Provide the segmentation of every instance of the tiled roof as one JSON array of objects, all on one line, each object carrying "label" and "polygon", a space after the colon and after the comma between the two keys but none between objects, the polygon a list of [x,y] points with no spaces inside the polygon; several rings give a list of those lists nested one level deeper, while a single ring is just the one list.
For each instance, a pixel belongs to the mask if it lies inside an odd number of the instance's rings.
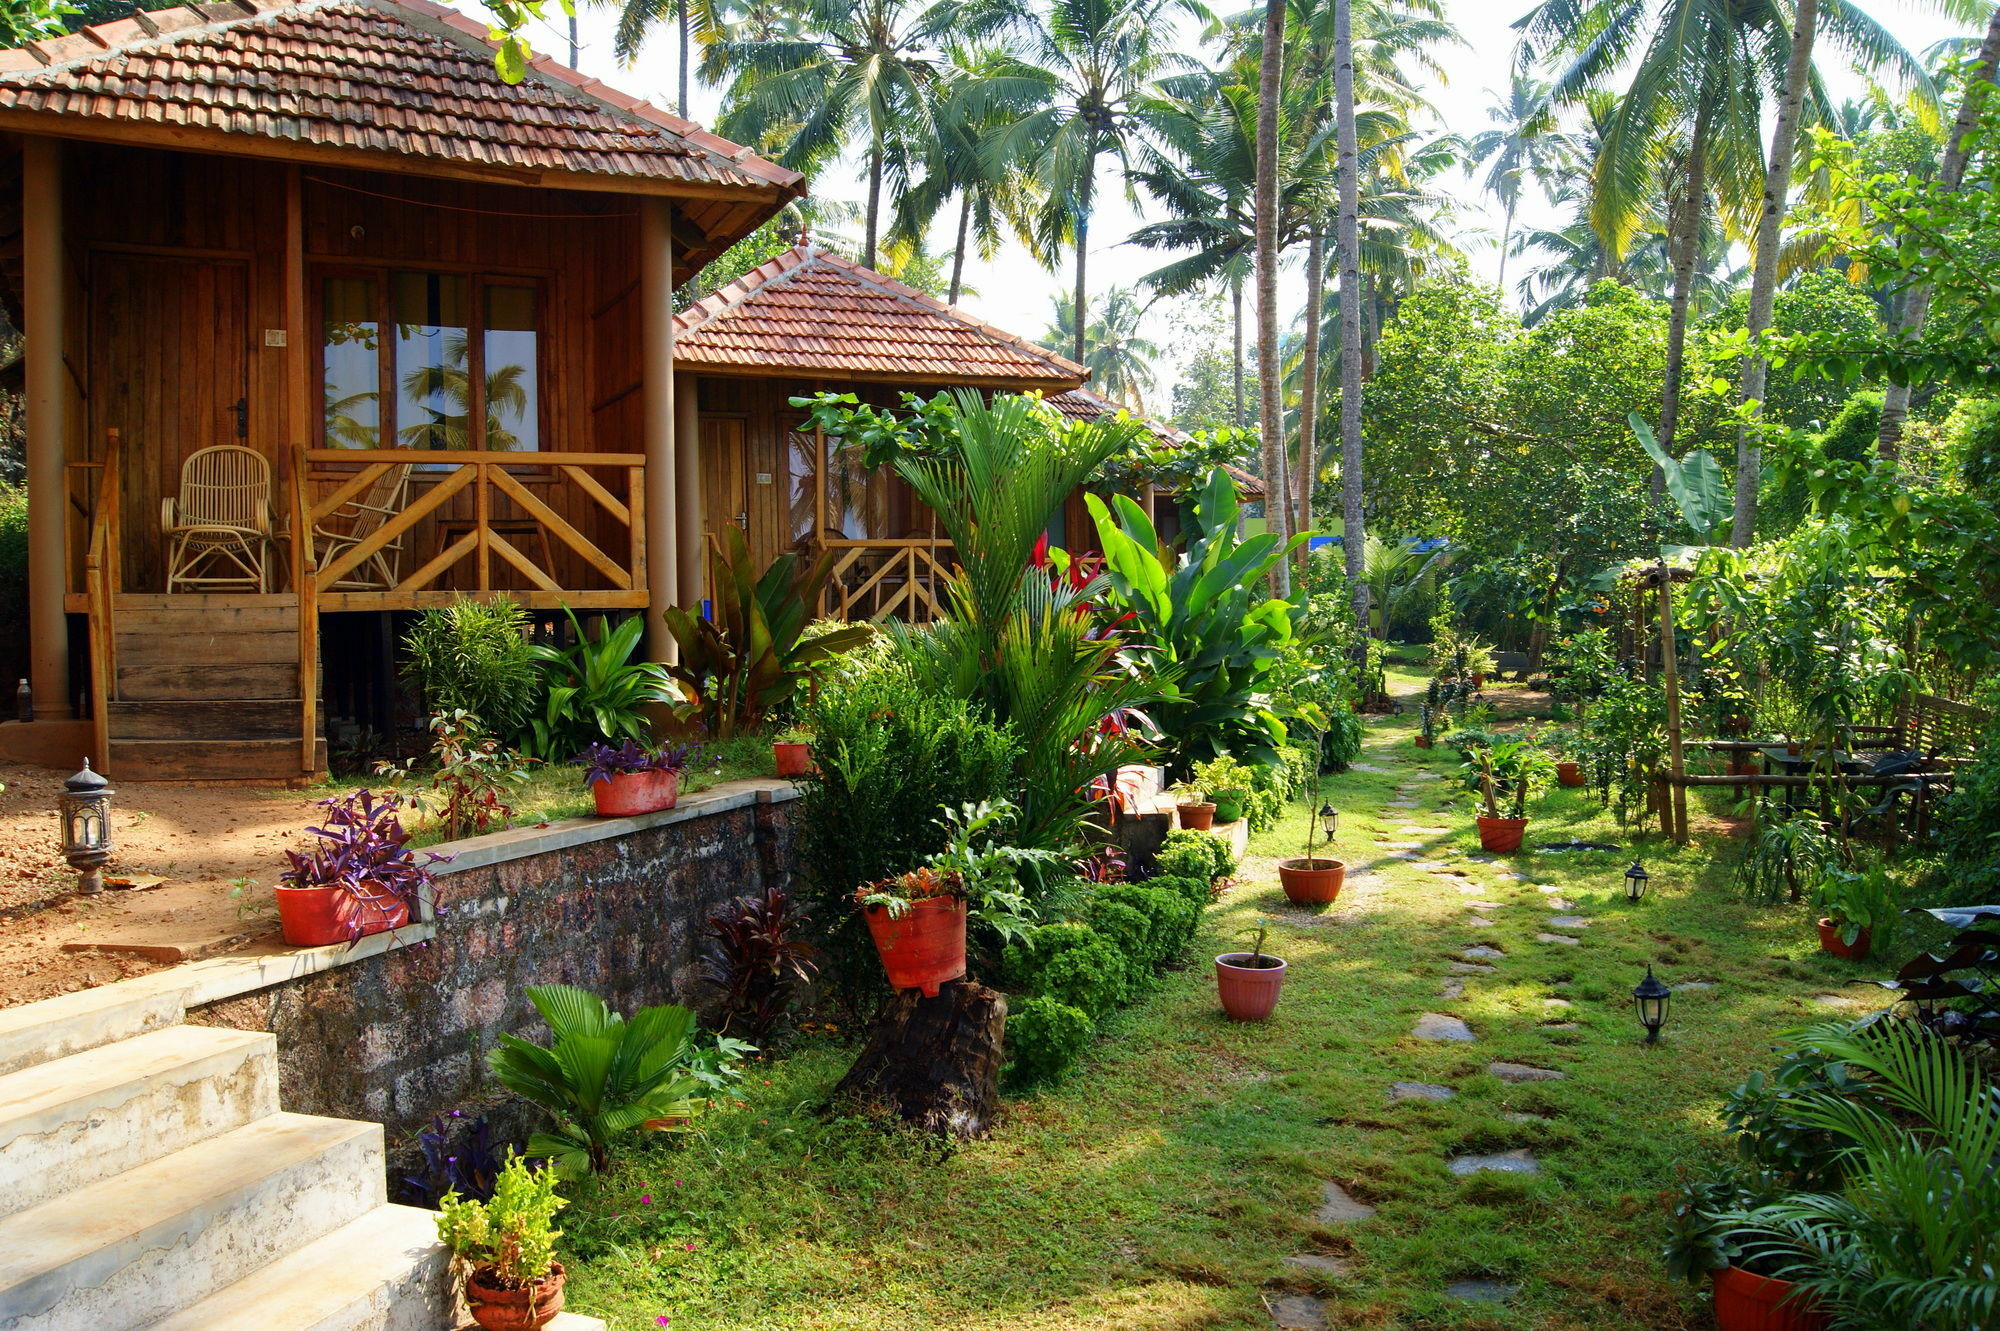
[{"label": "tiled roof", "polygon": [[1088,371],[1068,359],[992,326],[916,290],[813,245],[803,243],[689,307],[676,319],[676,361],[686,364],[744,371],[833,372],[867,378],[1060,389],[1081,383]]},{"label": "tiled roof", "polygon": [[479,167],[634,178],[657,182],[665,194],[677,183],[802,193],[802,178],[696,126],[541,57],[520,85],[506,84],[495,70],[485,25],[427,0],[228,0],[148,12],[0,53],[0,109],[141,126],[263,138],[329,149],[392,154]]},{"label": "tiled roof", "polygon": [[[1066,416],[1080,421],[1093,421],[1124,409],[1121,404],[1084,388],[1079,388],[1060,394],[1050,395],[1046,400]],[[1262,499],[1267,495],[1260,477],[1232,464],[1222,463],[1223,469],[1231,476],[1241,497],[1248,499]],[[1163,443],[1181,443],[1189,438],[1185,432],[1134,413],[1134,419],[1149,430],[1155,439]]]}]

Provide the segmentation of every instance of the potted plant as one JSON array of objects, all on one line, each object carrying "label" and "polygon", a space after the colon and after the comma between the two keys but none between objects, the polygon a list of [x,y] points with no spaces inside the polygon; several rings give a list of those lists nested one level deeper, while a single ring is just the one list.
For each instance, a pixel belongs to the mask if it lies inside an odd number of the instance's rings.
[{"label": "potted plant", "polygon": [[294,946],[323,946],[403,926],[420,907],[422,892],[431,879],[430,866],[450,857],[408,849],[409,834],[397,816],[403,802],[392,794],[377,795],[365,789],[318,802],[326,812],[321,825],[306,829],[315,840],[305,851],[284,851],[288,865],[280,874],[275,896],[285,942]]},{"label": "potted plant", "polygon": [[599,817],[630,816],[674,808],[677,802],[679,777],[694,753],[689,745],[655,750],[629,737],[616,746],[596,741],[572,761],[586,766],[586,784],[593,796],[596,812]]},{"label": "potted plant", "polygon": [[[1314,857],[1315,833],[1323,832],[1330,850],[1338,824],[1338,812],[1320,800],[1319,762],[1314,762],[1313,797],[1308,806],[1308,828],[1303,857],[1281,861],[1278,867],[1281,885],[1288,900],[1296,904],[1325,904],[1333,902],[1344,884],[1345,863],[1330,857]],[[1309,758],[1320,756],[1321,744],[1306,747]]]},{"label": "potted plant", "polygon": [[1268,926],[1261,923],[1253,929],[1239,931],[1244,935],[1254,934],[1253,948],[1248,952],[1224,953],[1215,958],[1219,999],[1227,1017],[1234,1021],[1253,1021],[1265,1019],[1274,1009],[1280,995],[1287,967],[1284,961],[1263,951]]},{"label": "potted plant", "polygon": [[492,1200],[484,1202],[463,1198],[454,1188],[439,1200],[438,1236],[463,1272],[462,1285],[468,1308],[477,1325],[490,1331],[536,1331],[563,1312],[565,1271],[555,1257],[555,1214],[567,1203],[555,1193],[556,1174],[550,1169],[531,1169],[520,1155],[510,1152],[496,1179]]},{"label": "potted plant", "polygon": [[1829,1322],[1812,1301],[1801,1296],[1797,1284],[1764,1272],[1777,1269],[1777,1261],[1758,1240],[1749,1222],[1750,1213],[1784,1195],[1782,1182],[1770,1172],[1730,1171],[1723,1175],[1684,1182],[1673,1205],[1668,1241],[1664,1250],[1670,1272],[1691,1281],[1706,1279],[1712,1284],[1717,1331],[1824,1331]]},{"label": "potted plant", "polygon": [[[1551,760],[1537,745],[1521,739],[1468,748],[1463,766],[1467,787],[1482,795],[1486,813],[1476,819],[1483,849],[1497,854],[1519,851],[1528,821],[1526,807],[1529,796],[1546,783],[1555,770]],[[1507,811],[1502,813],[1502,798]]]},{"label": "potted plant", "polygon": [[1551,735],[1546,741],[1554,767],[1556,782],[1564,788],[1584,788],[1588,782],[1581,764],[1577,759],[1566,733]]},{"label": "potted plant", "polygon": [[1475,689],[1483,688],[1488,677],[1496,668],[1494,655],[1487,645],[1475,639],[1468,641],[1458,662],[1460,677],[1467,680],[1470,688]]},{"label": "potted plant", "polygon": [[1226,754],[1195,765],[1193,773],[1194,780],[1206,791],[1215,808],[1212,825],[1221,825],[1235,822],[1242,818],[1256,781],[1255,771]]},{"label": "potted plant", "polygon": [[1204,788],[1194,782],[1180,782],[1170,787],[1169,792],[1177,797],[1177,810],[1180,828],[1194,830],[1209,830],[1213,825],[1217,806],[1210,801]]},{"label": "potted plant", "polygon": [[772,745],[776,775],[782,778],[796,778],[805,775],[810,765],[810,732],[795,726],[786,728],[775,737]]},{"label": "potted plant", "polygon": [[927,997],[936,997],[942,984],[962,977],[966,971],[967,900],[963,876],[959,872],[926,866],[856,889],[855,896],[894,989],[918,988]]},{"label": "potted plant", "polygon": [[1877,864],[1855,873],[1828,865],[1816,893],[1816,901],[1823,915],[1816,921],[1822,950],[1843,960],[1861,960],[1868,955],[1876,932],[1894,926],[1898,913],[1895,888],[1884,869]]}]

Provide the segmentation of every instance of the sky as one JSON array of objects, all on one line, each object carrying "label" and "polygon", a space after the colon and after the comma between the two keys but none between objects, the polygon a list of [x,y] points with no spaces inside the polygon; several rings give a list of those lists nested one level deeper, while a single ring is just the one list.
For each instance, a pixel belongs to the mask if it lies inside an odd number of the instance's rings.
[{"label": "sky", "polygon": [[[1437,53],[1447,81],[1430,92],[1439,117],[1434,129],[1470,135],[1488,127],[1493,95],[1507,86],[1515,42],[1511,23],[1529,8],[1532,0],[1447,0],[1448,15],[1464,40]],[[1056,299],[1069,290],[1070,270],[1050,273],[1012,243],[992,261],[968,260],[963,308],[1001,328],[1031,338],[1041,338],[1050,324]],[[612,86],[672,109],[676,101],[677,46],[664,27],[630,68],[615,60],[611,37],[615,8],[591,7],[579,14],[577,67]],[[1088,282],[1093,291],[1132,285],[1168,257],[1121,243],[1146,215],[1128,205],[1107,165],[1099,212],[1093,220]],[[1501,211],[1480,191],[1477,179],[1452,175],[1434,184],[1458,202],[1457,240],[1474,273],[1492,280],[1498,272]],[[1875,0],[1864,6],[1913,52],[1976,29],[1940,18],[1920,0]],[[1154,304],[1143,331],[1162,348],[1158,388],[1146,405],[1161,413],[1170,406],[1169,388],[1192,342],[1182,332],[1196,312],[1178,301]],[[816,196],[858,203],[866,194],[853,163],[843,161],[820,173],[811,184]],[[526,34],[536,49],[568,62],[568,21],[550,4],[553,19],[532,24]],[[1293,265],[1281,272],[1281,317],[1287,327],[1303,305],[1303,275]],[[1823,47],[1819,53],[1835,97],[1856,96],[1864,84]],[[723,93],[694,82],[690,115],[705,124],[713,124]],[[1523,204],[1516,226],[1550,225],[1559,217],[1536,199]],[[453,0],[481,22],[491,17],[475,0]],[[952,239],[940,229],[932,249],[947,251]]]}]

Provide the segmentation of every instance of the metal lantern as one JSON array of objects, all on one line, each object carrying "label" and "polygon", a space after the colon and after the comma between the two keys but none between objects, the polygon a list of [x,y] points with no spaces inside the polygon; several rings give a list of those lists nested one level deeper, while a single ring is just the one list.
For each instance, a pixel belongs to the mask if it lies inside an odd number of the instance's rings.
[{"label": "metal lantern", "polygon": [[1636,902],[1642,899],[1647,889],[1650,876],[1641,863],[1636,861],[1624,872],[1627,901]]},{"label": "metal lantern", "polygon": [[1658,1042],[1660,1030],[1666,1023],[1672,990],[1654,976],[1650,963],[1645,977],[1632,991],[1638,1020],[1647,1033],[1644,1043],[1653,1044]]},{"label": "metal lantern", "polygon": [[112,847],[109,816],[111,798],[114,792],[105,779],[92,770],[86,757],[81,771],[65,781],[59,801],[63,855],[80,876],[78,890],[88,895],[103,891],[102,867],[109,860]]},{"label": "metal lantern", "polygon": [[1340,814],[1330,804],[1323,804],[1318,812],[1318,816],[1321,827],[1327,839],[1331,841],[1337,833]]}]

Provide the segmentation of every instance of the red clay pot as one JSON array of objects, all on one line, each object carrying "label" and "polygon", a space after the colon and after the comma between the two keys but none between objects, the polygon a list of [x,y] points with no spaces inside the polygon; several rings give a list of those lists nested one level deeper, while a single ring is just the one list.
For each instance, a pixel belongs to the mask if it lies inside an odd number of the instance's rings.
[{"label": "red clay pot", "polygon": [[1470,677],[1470,684],[1473,689],[1477,690],[1484,686],[1487,676],[1485,672],[1473,672]]},{"label": "red clay pot", "polygon": [[1843,942],[1840,928],[1829,919],[1823,918],[1816,921],[1822,950],[1840,959],[1855,961],[1863,960],[1869,953],[1872,943],[1871,931],[1862,929],[1852,945]]},{"label": "red clay pot", "polygon": [[1430,736],[1419,735],[1414,738],[1415,745],[1420,748],[1425,749],[1429,749],[1433,747],[1434,743],[1434,738]]},{"label": "red clay pot", "polygon": [[487,1331],[536,1331],[557,1317],[564,1309],[565,1271],[560,1263],[555,1263],[547,1277],[519,1289],[506,1289],[485,1283],[490,1274],[491,1267],[476,1267],[467,1276],[465,1287],[468,1309],[476,1324]]},{"label": "red clay pot", "polygon": [[1180,828],[1192,830],[1208,830],[1212,828],[1217,805],[1211,803],[1184,804],[1177,805]]},{"label": "red clay pot", "polygon": [[1716,1320],[1719,1331],[1826,1331],[1827,1320],[1810,1301],[1788,1297],[1798,1287],[1792,1282],[1759,1276],[1734,1267],[1727,1267],[1712,1274]]},{"label": "red clay pot", "polygon": [[[408,904],[400,899],[363,900],[341,886],[308,887],[279,887],[275,889],[283,940],[291,946],[319,946],[348,942],[355,938],[394,929],[408,923]],[[358,917],[360,928],[357,936],[353,927]]]},{"label": "red clay pot", "polygon": [[602,817],[633,816],[672,808],[677,804],[679,772],[651,770],[640,772],[614,774],[606,781],[591,783],[597,816]]},{"label": "red clay pot", "polygon": [[1491,818],[1480,816],[1476,820],[1482,847],[1486,851],[1494,853],[1510,853],[1519,851],[1522,845],[1524,833],[1529,821],[1525,818]]},{"label": "red clay pot", "polygon": [[892,986],[898,989],[919,988],[927,998],[936,996],[942,984],[962,977],[966,971],[967,904],[963,898],[940,896],[911,903],[910,909],[899,919],[891,917],[888,908],[880,906],[865,907],[864,916]]},{"label": "red clay pot", "polygon": [[1215,960],[1219,999],[1227,1017],[1234,1021],[1254,1021],[1266,1019],[1274,1009],[1280,995],[1287,967],[1283,961],[1264,953],[1267,960],[1276,961],[1275,967],[1255,968],[1244,965],[1253,954],[1239,952],[1219,955]]},{"label": "red clay pot", "polygon": [[806,743],[790,742],[773,742],[773,750],[776,775],[782,778],[792,778],[805,775],[810,765],[810,745]]},{"label": "red clay pot", "polygon": [[1586,784],[1586,779],[1579,763],[1572,761],[1564,761],[1557,764],[1558,781],[1561,786],[1571,788],[1583,788]]},{"label": "red clay pot", "polygon": [[1286,899],[1295,904],[1324,904],[1334,902],[1344,883],[1345,863],[1337,860],[1313,857],[1281,861],[1277,868]]}]

